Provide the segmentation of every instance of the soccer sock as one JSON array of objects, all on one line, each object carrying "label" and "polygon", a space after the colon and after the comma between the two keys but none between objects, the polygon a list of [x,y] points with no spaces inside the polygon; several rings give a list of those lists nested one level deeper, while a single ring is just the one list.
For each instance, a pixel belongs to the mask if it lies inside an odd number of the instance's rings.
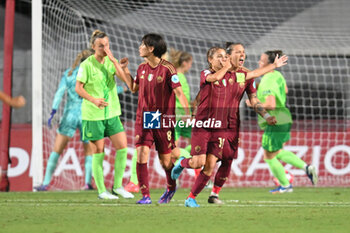
[{"label": "soccer sock", "polygon": [[45,179],[44,177],[43,185],[49,185],[50,182],[53,174],[56,167],[59,156],[59,154],[53,151],[52,151],[49,157],[45,174]]},{"label": "soccer sock", "polygon": [[139,183],[139,185],[141,192],[143,196],[150,196],[149,187],[148,174],[148,170],[147,163],[143,164],[137,163],[136,167],[137,171],[137,175]]},{"label": "soccer sock", "polygon": [[186,168],[191,168],[191,166],[189,164],[190,158],[186,158],[182,160],[180,164],[181,164],[181,167]]},{"label": "soccer sock", "polygon": [[127,155],[127,148],[123,148],[116,151],[115,165],[115,169],[114,182],[113,189],[119,188],[122,187],[122,183],[124,172],[126,167]]},{"label": "soccer sock", "polygon": [[171,167],[171,168],[167,170],[165,170],[167,182],[167,188],[171,191],[175,191],[176,189],[176,180],[173,180],[171,177],[171,171],[174,166],[173,163]]},{"label": "soccer sock", "polygon": [[189,154],[191,151],[191,145],[189,145],[185,147],[185,149]]},{"label": "soccer sock", "polygon": [[195,182],[191,190],[191,193],[196,197],[203,189],[206,185],[208,181],[210,178],[210,176],[205,175],[202,170],[199,175],[195,181]]},{"label": "soccer sock", "polygon": [[136,168],[137,158],[137,149],[136,151],[135,149],[134,154],[132,158],[131,170],[131,174],[130,181],[135,184],[138,185],[138,181]]},{"label": "soccer sock", "polygon": [[265,161],[269,166],[275,178],[276,177],[279,181],[279,183],[283,186],[289,186],[289,182],[286,176],[284,167],[282,165],[277,159],[275,156],[273,159],[265,159]]},{"label": "soccer sock", "polygon": [[200,173],[202,169],[203,168],[197,168],[199,169],[194,169],[195,174],[195,178],[197,178]]},{"label": "soccer sock", "polygon": [[191,155],[190,154],[186,149],[180,148],[180,157],[191,158]]},{"label": "soccer sock", "polygon": [[[221,161],[221,164],[216,173],[214,183],[213,190],[212,190],[213,192],[215,187],[219,187],[221,188],[224,184],[228,178],[229,175],[231,170],[231,165],[233,160],[225,160]],[[220,191],[219,189],[218,191]]]},{"label": "soccer sock", "polygon": [[281,160],[286,163],[290,164],[297,168],[302,169],[305,167],[306,163],[297,156],[292,152],[285,150],[281,150],[281,152],[276,155],[277,159]]},{"label": "soccer sock", "polygon": [[87,155],[86,157],[85,155],[85,184],[91,184],[92,172],[92,157],[91,155]]},{"label": "soccer sock", "polygon": [[219,194],[219,193],[222,187],[216,186],[214,185],[211,192],[210,196],[217,196],[218,198]]},{"label": "soccer sock", "polygon": [[96,186],[97,186],[98,193],[100,194],[106,191],[105,184],[104,185],[103,167],[104,153],[96,153],[98,154],[93,154],[92,163],[92,170]]}]

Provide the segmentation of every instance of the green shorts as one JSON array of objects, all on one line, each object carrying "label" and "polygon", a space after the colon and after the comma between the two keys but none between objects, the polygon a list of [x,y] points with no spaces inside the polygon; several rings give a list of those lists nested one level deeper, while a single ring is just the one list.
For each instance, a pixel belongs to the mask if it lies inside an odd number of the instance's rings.
[{"label": "green shorts", "polygon": [[119,116],[117,116],[112,118],[104,120],[94,121],[83,120],[82,122],[83,134],[83,140],[95,141],[107,137],[114,135],[121,132],[124,132],[124,128],[120,120]]},{"label": "green shorts", "polygon": [[266,150],[270,152],[278,151],[279,150],[283,148],[283,144],[289,140],[290,138],[291,124],[284,124],[282,125],[276,125],[270,126],[272,125],[267,125],[267,126],[262,137],[262,147]]},{"label": "green shorts", "polygon": [[192,127],[180,127],[177,125],[176,124],[175,131],[175,141],[177,141],[180,137],[181,136],[187,138],[191,138],[191,135]]}]

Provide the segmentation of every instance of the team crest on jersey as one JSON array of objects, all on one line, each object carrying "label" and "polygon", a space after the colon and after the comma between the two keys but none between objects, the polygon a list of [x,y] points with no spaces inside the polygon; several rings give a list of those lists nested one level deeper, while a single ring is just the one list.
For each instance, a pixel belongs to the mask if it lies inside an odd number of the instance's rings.
[{"label": "team crest on jersey", "polygon": [[160,83],[163,81],[163,77],[162,76],[158,76],[157,78],[157,82]]},{"label": "team crest on jersey", "polygon": [[149,74],[148,77],[148,81],[152,81],[153,77],[153,74]]},{"label": "team crest on jersey", "polygon": [[197,153],[200,152],[201,148],[198,144],[195,148],[195,150]]},{"label": "team crest on jersey", "polygon": [[244,73],[240,73],[236,72],[237,83],[239,83],[239,85],[242,89],[245,85],[245,75]]},{"label": "team crest on jersey", "polygon": [[215,81],[214,84],[216,85],[220,85],[219,82],[220,81]]},{"label": "team crest on jersey", "polygon": [[141,75],[140,79],[144,79],[144,75]]},{"label": "team crest on jersey", "polygon": [[231,77],[229,80],[228,80],[230,85],[232,85],[234,81],[233,80]]},{"label": "team crest on jersey", "polygon": [[226,87],[227,83],[226,84],[226,79],[223,79],[222,82],[225,87]]}]

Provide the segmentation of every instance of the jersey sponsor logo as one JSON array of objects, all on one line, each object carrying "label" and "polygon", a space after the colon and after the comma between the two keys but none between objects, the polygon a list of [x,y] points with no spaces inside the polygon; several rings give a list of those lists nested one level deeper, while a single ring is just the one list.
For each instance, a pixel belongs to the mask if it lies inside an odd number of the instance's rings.
[{"label": "jersey sponsor logo", "polygon": [[143,114],[143,128],[146,129],[160,129],[161,127],[161,114],[158,109],[156,112],[152,111],[153,112],[146,112],[146,110]]},{"label": "jersey sponsor logo", "polygon": [[177,74],[174,74],[171,78],[172,82],[176,84],[177,83],[179,83],[179,79]]},{"label": "jersey sponsor logo", "polygon": [[236,72],[237,83],[239,83],[239,85],[242,89],[245,85],[245,74],[243,73]]},{"label": "jersey sponsor logo", "polygon": [[149,74],[147,79],[149,80],[147,81],[152,81],[153,78],[153,74]]},{"label": "jersey sponsor logo", "polygon": [[160,83],[163,81],[163,77],[162,76],[158,76],[157,78],[157,82]]}]

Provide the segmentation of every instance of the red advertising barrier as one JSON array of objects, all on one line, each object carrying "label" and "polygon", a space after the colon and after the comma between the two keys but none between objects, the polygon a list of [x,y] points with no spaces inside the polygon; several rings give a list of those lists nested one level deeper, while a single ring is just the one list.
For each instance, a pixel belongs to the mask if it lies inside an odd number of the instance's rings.
[{"label": "red advertising barrier", "polygon": [[[318,186],[350,186],[350,132],[312,132],[307,131],[305,132],[292,132],[292,136],[285,149],[293,151],[307,163],[311,163],[316,166],[319,173],[319,182]],[[266,164],[263,160],[263,151],[260,146],[262,132],[241,132],[241,144],[239,149],[238,158],[233,163],[230,176],[225,185],[227,187],[245,187],[252,186],[256,187],[273,186],[272,176]],[[12,163],[9,167],[10,191],[28,191],[32,190],[32,180],[29,174],[30,169],[31,137],[31,125],[21,126],[17,126],[12,129],[10,153]],[[81,189],[84,184],[84,157],[81,143],[70,142],[58,161],[57,167],[50,185],[50,190],[72,190]],[[150,184],[152,188],[165,188],[165,174],[159,162],[155,151],[151,149],[151,154],[149,164],[149,172]],[[115,150],[113,149],[109,140],[106,140],[106,155],[104,165],[105,181],[107,188],[111,187],[113,183],[114,160]],[[310,186],[310,182],[302,170],[286,165],[286,169],[294,176],[293,186]],[[131,158],[133,154],[134,148],[131,143],[134,137],[130,128],[126,126],[126,131],[128,136],[129,148],[127,166],[124,176],[124,185],[128,182],[130,175]],[[189,187],[193,184],[194,178],[194,172],[190,169],[185,170],[180,177],[180,182],[182,187]],[[50,151],[44,151],[44,168],[46,165]],[[79,140],[79,134],[78,131],[73,140]]]}]

